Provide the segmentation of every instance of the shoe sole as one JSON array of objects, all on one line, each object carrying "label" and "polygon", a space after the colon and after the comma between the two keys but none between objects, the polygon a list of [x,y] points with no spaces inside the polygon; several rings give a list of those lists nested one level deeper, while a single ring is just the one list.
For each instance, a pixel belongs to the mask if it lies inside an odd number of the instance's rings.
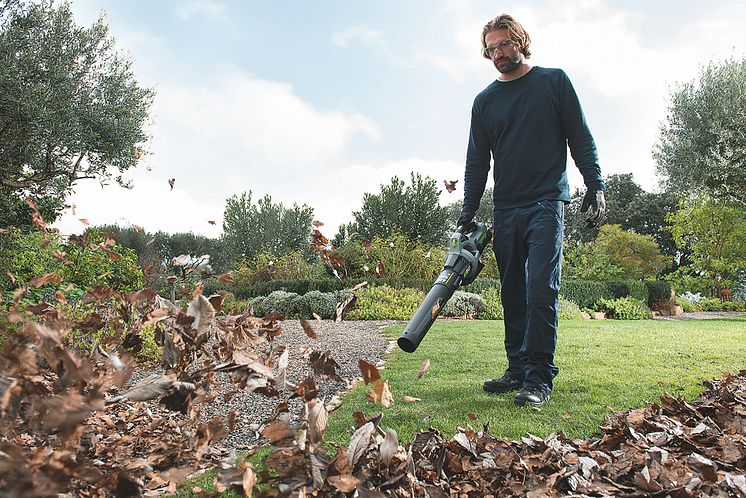
[{"label": "shoe sole", "polygon": [[519,402],[514,400],[514,403],[519,407],[530,406],[528,407],[538,408],[543,406],[547,403],[531,403],[524,401]]}]

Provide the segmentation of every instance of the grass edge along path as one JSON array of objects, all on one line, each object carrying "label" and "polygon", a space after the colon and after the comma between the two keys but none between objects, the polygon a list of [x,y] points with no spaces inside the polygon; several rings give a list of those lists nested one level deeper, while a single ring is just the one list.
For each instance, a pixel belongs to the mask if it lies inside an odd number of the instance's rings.
[{"label": "grass edge along path", "polygon": [[[367,401],[366,396],[371,387],[361,384],[343,396],[343,405],[331,414],[325,439],[328,443],[347,444],[353,424],[352,414],[359,410],[367,417],[383,412],[382,427],[396,429],[401,443],[412,440],[418,431],[433,426],[447,436],[468,424],[477,429],[487,424],[494,435],[507,439],[517,439],[529,433],[542,437],[559,431],[571,438],[586,438],[599,432],[599,427],[612,412],[647,406],[667,392],[691,401],[704,391],[703,381],[721,377],[724,372],[736,372],[746,367],[746,318],[727,319],[688,321],[603,321],[569,320],[560,323],[555,361],[560,369],[550,402],[540,409],[520,408],[513,404],[513,393],[497,395],[484,392],[481,385],[486,378],[500,377],[507,365],[503,346],[504,328],[501,321],[437,321],[415,353],[405,353],[397,348],[386,358],[386,368],[381,371],[382,378],[390,383],[396,403],[388,408]],[[402,332],[403,325],[386,328],[385,333],[393,340]],[[416,377],[421,364],[429,358],[431,366],[421,379]],[[422,399],[413,403],[403,402],[404,395]]]}]

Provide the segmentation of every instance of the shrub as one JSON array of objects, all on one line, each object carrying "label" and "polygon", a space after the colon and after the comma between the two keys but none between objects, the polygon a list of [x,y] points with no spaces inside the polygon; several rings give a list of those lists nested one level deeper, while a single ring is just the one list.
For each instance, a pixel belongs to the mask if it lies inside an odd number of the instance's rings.
[{"label": "shrub", "polygon": [[418,241],[411,241],[401,234],[393,234],[387,237],[373,237],[368,252],[364,250],[359,239],[352,240],[337,249],[337,253],[344,258],[348,278],[372,280],[376,278],[376,264],[379,260],[383,265],[386,278],[413,279],[419,279],[428,280],[432,283],[442,269],[446,250],[441,247],[428,245]]},{"label": "shrub", "polygon": [[[238,314],[243,313],[246,309],[249,303],[245,300],[237,299],[232,292],[226,292],[223,299],[221,311],[225,314]],[[206,296],[210,293],[205,292]]]},{"label": "shrub", "polygon": [[42,245],[42,235],[38,232],[25,233],[14,229],[0,239],[0,267],[11,270],[17,282],[12,284],[4,270],[0,276],[0,288],[7,290],[15,286],[25,285],[31,278],[50,273],[54,273],[60,276],[65,284],[71,284],[86,290],[97,285],[103,285],[111,287],[118,291],[129,292],[141,289],[143,274],[134,250],[116,245],[99,230],[90,227],[82,236],[75,236],[65,240],[60,235],[51,232],[47,234],[46,243]]},{"label": "shrub", "polygon": [[684,298],[679,298],[676,300],[676,304],[681,307],[684,312],[690,312],[694,311],[694,306],[692,302]]},{"label": "shrub", "polygon": [[250,260],[246,260],[236,264],[233,275],[235,284],[241,286],[261,281],[282,280],[299,280],[311,278],[314,270],[299,250],[293,250],[284,254],[274,255],[269,252],[262,252]]},{"label": "shrub", "polygon": [[732,301],[728,302],[723,302],[723,311],[734,311],[741,312],[746,311],[746,301]]},{"label": "shrub", "polygon": [[349,319],[374,320],[392,319],[397,320],[410,320],[424,299],[426,293],[415,289],[395,289],[384,285],[373,287],[364,288],[358,292],[358,298],[355,306],[348,315]]},{"label": "shrub", "polygon": [[687,291],[685,292],[679,296],[680,298],[687,301],[691,304],[695,305],[703,299],[703,296],[699,293],[694,294],[694,293]]},{"label": "shrub", "polygon": [[470,292],[484,295],[485,291],[489,289],[496,289],[499,296],[499,293],[501,286],[499,278],[495,278],[486,276],[481,276],[484,274],[480,273],[480,276],[476,278],[474,282],[462,288],[464,290]]},{"label": "shrub", "polygon": [[504,317],[504,311],[502,306],[499,287],[487,287],[482,293],[482,301],[485,308],[479,317],[480,319],[495,320],[502,320]]},{"label": "shrub", "polygon": [[560,290],[560,295],[568,300],[576,303],[582,308],[594,308],[598,302],[604,299],[611,298],[607,293],[607,287],[603,282],[599,282],[583,280],[567,280],[562,283]]},{"label": "shrub", "polygon": [[323,293],[319,291],[311,291],[300,297],[296,301],[296,305],[299,315],[308,318],[312,317],[314,313],[325,319],[329,319],[334,318],[337,301],[334,293]]},{"label": "shrub", "polygon": [[635,320],[651,318],[651,313],[644,301],[629,297],[616,298],[618,299],[604,300],[600,301],[598,305],[598,310],[606,312],[611,318],[621,320]]},{"label": "shrub", "polygon": [[665,281],[645,281],[648,295],[647,300],[648,305],[652,307],[653,303],[666,301],[670,301],[674,295],[671,282]]},{"label": "shrub", "polygon": [[575,303],[563,298],[559,298],[560,306],[558,316],[559,320],[574,319],[579,319],[583,318],[581,310],[579,306]]},{"label": "shrub", "polygon": [[723,311],[723,304],[720,299],[714,298],[709,298],[707,299],[703,299],[698,302],[695,308],[700,311],[712,312],[717,311]]},{"label": "shrub", "polygon": [[265,282],[258,282],[247,287],[234,286],[233,291],[237,297],[242,298],[265,296],[279,290],[303,295],[311,291],[316,290],[322,292],[333,292],[352,285],[358,282],[352,282],[342,283],[335,279],[314,280],[306,279],[300,280],[276,280]]},{"label": "shrub", "polygon": [[252,315],[258,317],[262,317],[268,314],[264,306],[264,302],[268,296],[259,296],[254,298],[249,301],[249,306]]},{"label": "shrub", "polygon": [[262,303],[265,315],[269,313],[279,313],[283,315],[287,318],[295,317],[298,315],[297,302],[298,294],[290,292],[280,291],[271,292]]},{"label": "shrub", "polygon": [[469,318],[473,318],[478,316],[485,310],[485,306],[480,295],[478,294],[462,291],[456,291],[446,303],[443,307],[440,313],[443,316],[463,316]]},{"label": "shrub", "polygon": [[648,303],[649,294],[648,293],[648,288],[645,282],[636,280],[627,280],[623,281],[612,281],[606,282],[606,295],[613,299],[624,297],[631,297],[644,302]]}]

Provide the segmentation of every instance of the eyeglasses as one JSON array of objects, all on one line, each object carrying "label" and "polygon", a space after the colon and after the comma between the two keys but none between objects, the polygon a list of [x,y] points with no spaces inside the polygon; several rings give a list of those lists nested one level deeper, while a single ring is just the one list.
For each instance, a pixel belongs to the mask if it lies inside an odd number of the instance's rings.
[{"label": "eyeglasses", "polygon": [[502,53],[506,53],[504,52],[515,44],[514,40],[506,39],[496,45],[491,46],[483,48],[483,55],[488,58],[492,58],[496,50]]}]

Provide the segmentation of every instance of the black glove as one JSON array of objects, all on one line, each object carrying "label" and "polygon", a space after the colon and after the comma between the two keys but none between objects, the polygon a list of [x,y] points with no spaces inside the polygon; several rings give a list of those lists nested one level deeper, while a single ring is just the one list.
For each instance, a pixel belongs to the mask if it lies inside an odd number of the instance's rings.
[{"label": "black glove", "polygon": [[584,213],[590,209],[589,216],[587,220],[587,227],[591,228],[595,228],[599,226],[605,214],[606,208],[606,204],[604,192],[600,190],[592,190],[588,189],[584,197],[581,206],[580,212]]},{"label": "black glove", "polygon": [[463,211],[460,215],[456,223],[456,228],[462,227],[461,232],[465,234],[472,232],[476,228],[476,224],[473,220],[475,213],[468,211]]}]

